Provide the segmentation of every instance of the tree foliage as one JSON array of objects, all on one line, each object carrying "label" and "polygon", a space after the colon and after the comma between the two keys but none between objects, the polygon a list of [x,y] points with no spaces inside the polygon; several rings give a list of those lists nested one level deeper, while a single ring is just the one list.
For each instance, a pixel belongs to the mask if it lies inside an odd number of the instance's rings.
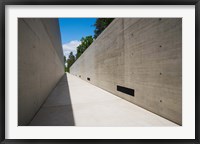
[{"label": "tree foliage", "polygon": [[81,40],[81,44],[77,47],[77,52],[76,57],[74,56],[72,52],[71,51],[68,58],[67,61],[65,56],[64,55],[64,60],[66,64],[67,62],[67,66],[65,66],[65,72],[69,72],[70,68],[73,64],[82,54],[91,44],[93,41],[93,37],[91,36],[85,36],[87,37],[83,37]]},{"label": "tree foliage", "polygon": [[[66,65],[67,63],[67,66],[65,66],[65,72],[69,72],[70,68],[73,64],[83,53],[92,43],[94,39],[93,38],[92,36],[86,36],[81,39],[81,43],[77,48],[77,52],[76,57],[74,56],[72,52],[71,51],[68,58],[67,61],[65,55],[64,57],[64,61]],[[94,25],[95,27],[94,36],[95,40],[102,32],[114,19],[115,18],[97,18],[97,19]]]},{"label": "tree foliage", "polygon": [[66,64],[65,66],[67,59],[66,61],[66,56],[64,56],[64,71],[67,72],[67,69]]},{"label": "tree foliage", "polygon": [[97,19],[94,25],[95,27],[94,34],[95,32],[94,36],[95,40],[103,31],[114,19],[115,18],[97,18]]},{"label": "tree foliage", "polygon": [[75,57],[71,51],[67,60],[66,59],[67,67],[65,68],[65,72],[69,72],[71,66],[72,66],[76,59],[75,58]]},{"label": "tree foliage", "polygon": [[90,46],[93,41],[93,37],[91,36],[86,36],[87,37],[83,37],[81,40],[81,44],[77,47],[77,50],[76,59],[78,59],[86,49]]},{"label": "tree foliage", "polygon": [[64,63],[66,63],[67,62],[66,57],[65,55],[64,57]]}]

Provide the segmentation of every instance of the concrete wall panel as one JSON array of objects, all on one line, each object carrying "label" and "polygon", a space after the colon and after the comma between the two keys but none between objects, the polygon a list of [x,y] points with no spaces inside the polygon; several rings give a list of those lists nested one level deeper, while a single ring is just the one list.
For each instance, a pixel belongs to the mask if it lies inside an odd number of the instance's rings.
[{"label": "concrete wall panel", "polygon": [[19,18],[18,21],[18,125],[27,125],[32,119],[48,95],[55,86],[64,73],[64,60],[63,56],[61,43],[60,32],[58,23],[58,19],[49,19],[27,18]]},{"label": "concrete wall panel", "polygon": [[[89,82],[120,97],[140,106],[172,121],[181,125],[182,123],[182,18],[133,18],[135,19],[128,18],[122,19],[118,18],[113,21],[82,55],[73,65],[70,69],[70,73],[78,76],[87,81],[87,77],[91,78]],[[135,97],[117,91],[117,85],[135,89]]]}]

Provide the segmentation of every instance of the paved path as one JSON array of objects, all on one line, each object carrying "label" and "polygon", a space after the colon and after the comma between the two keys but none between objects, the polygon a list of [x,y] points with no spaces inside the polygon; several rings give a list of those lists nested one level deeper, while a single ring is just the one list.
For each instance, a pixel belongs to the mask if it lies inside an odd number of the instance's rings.
[{"label": "paved path", "polygon": [[36,115],[30,124],[31,125],[46,125],[53,126],[51,125],[74,126],[179,126],[159,116],[148,111],[133,104],[114,95],[78,78],[70,74],[66,74],[57,85],[48,98],[42,107]]}]

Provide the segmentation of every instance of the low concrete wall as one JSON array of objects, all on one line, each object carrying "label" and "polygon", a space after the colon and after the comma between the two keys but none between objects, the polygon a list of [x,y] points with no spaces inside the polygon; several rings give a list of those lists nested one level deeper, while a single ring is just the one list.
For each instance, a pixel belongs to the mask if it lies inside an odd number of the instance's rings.
[{"label": "low concrete wall", "polygon": [[[148,110],[181,125],[182,123],[182,19],[168,18],[158,19],[160,18],[135,18],[133,19],[128,18],[124,19],[115,19],[93,43],[73,65],[70,69],[70,73],[71,73],[95,85],[116,95]],[[129,88],[134,89],[134,96],[129,95],[119,91],[117,91],[117,85]],[[90,77],[90,81],[86,79]]]},{"label": "low concrete wall", "polygon": [[19,18],[18,21],[18,125],[27,125],[32,119],[44,101],[55,86],[64,73],[64,58],[62,50],[60,33],[58,21],[57,19],[49,19],[27,18]]}]

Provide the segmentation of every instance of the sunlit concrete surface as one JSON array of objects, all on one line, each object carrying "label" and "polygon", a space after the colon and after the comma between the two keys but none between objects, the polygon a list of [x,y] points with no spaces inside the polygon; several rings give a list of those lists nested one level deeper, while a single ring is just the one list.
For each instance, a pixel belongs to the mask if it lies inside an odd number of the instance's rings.
[{"label": "sunlit concrete surface", "polygon": [[[132,103],[140,106],[156,114],[181,125],[182,125],[182,18],[116,18],[87,49],[75,62],[70,68],[70,73],[77,76],[86,81],[90,78],[89,84],[90,83]],[[134,97],[122,92],[117,91],[117,86],[122,86],[134,90]]]},{"label": "sunlit concrete surface", "polygon": [[66,74],[57,85],[45,102],[30,124],[31,125],[39,126],[44,125],[54,126],[58,125],[63,126],[179,126],[174,123],[161,117],[142,108],[135,105],[112,94],[91,84],[76,77],[70,74]]}]

